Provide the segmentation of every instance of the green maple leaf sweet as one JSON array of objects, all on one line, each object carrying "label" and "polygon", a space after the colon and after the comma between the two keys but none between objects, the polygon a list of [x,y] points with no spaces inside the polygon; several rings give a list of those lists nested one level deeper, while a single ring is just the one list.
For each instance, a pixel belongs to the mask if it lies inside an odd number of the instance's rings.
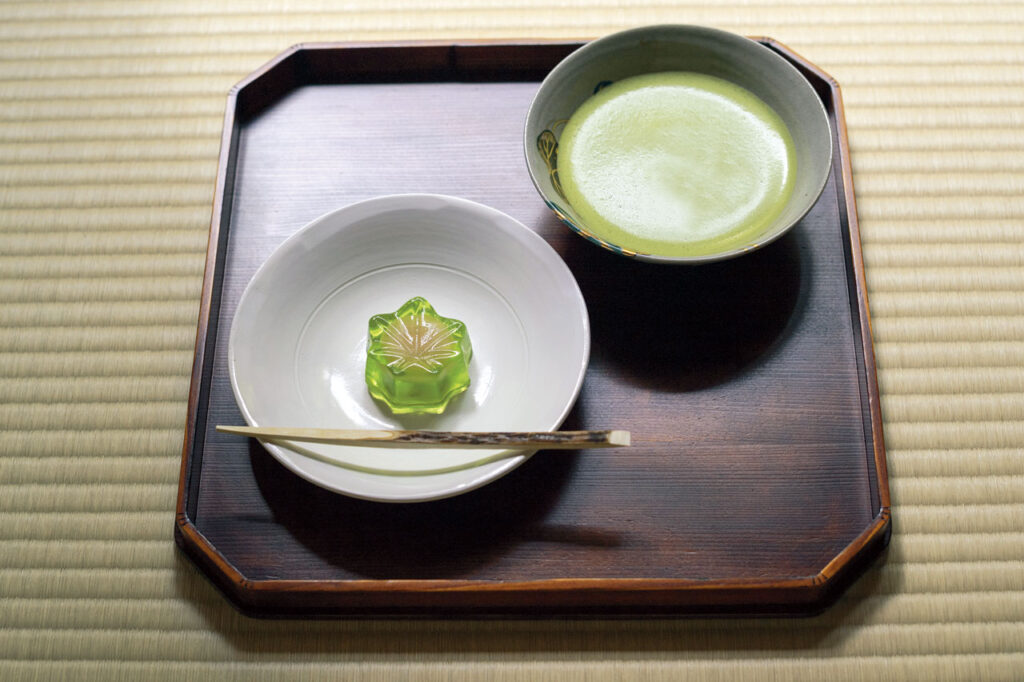
[{"label": "green maple leaf sweet", "polygon": [[423,297],[415,297],[403,304],[395,313],[374,315],[370,320],[366,370],[366,380],[371,396],[385,403],[394,413],[442,413],[452,398],[468,388],[470,381],[468,370],[472,349],[465,324],[458,320],[441,316]]}]

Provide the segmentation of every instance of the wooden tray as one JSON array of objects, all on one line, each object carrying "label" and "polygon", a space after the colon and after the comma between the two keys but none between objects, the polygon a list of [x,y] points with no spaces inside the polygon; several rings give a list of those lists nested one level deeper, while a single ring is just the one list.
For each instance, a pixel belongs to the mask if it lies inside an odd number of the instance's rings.
[{"label": "wooden tray", "polygon": [[[890,510],[878,395],[840,90],[834,80],[775,41],[761,41],[795,63],[818,90],[831,117],[836,145],[832,178],[815,208],[787,237],[757,253],[724,263],[693,268],[641,264],[605,252],[566,230],[542,203],[526,172],[521,139],[526,110],[541,78],[579,43],[340,45],[299,46],[281,55],[233,89],[228,101],[185,434],[175,536],[179,545],[239,609],[250,615],[478,615],[809,614],[825,608],[889,542]],[[592,324],[592,358],[581,396],[565,428],[623,428],[633,431],[635,446],[628,451],[538,455],[498,482],[456,498],[422,504],[392,505],[361,501],[327,492],[286,471],[257,444],[213,432],[217,423],[243,423],[229,387],[225,360],[228,332],[238,298],[255,270],[285,238],[322,213],[371,196],[406,192],[451,193],[494,206],[537,230],[566,259],[588,301]]]}]

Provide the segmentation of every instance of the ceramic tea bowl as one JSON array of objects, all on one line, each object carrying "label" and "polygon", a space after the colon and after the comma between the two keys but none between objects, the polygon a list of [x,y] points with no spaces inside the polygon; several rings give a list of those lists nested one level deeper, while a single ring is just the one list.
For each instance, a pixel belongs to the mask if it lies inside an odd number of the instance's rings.
[{"label": "ceramic tea bowl", "polygon": [[[659,25],[622,31],[590,42],[564,59],[544,79],[532,102],[525,125],[524,140],[527,167],[538,192],[557,217],[576,233],[617,254],[646,261],[676,264],[698,264],[723,260],[749,253],[778,239],[800,221],[819,198],[831,171],[832,137],[828,116],[819,95],[791,62],[773,50],[757,41],[716,29],[684,25]],[[563,193],[558,164],[559,142],[566,122],[581,105],[604,86],[633,76],[665,72],[692,72],[708,75],[741,86],[770,107],[786,126],[792,140],[791,191],[776,203],[782,208],[753,234],[744,236],[742,242],[723,240],[702,254],[678,256],[651,249],[636,248],[603,234],[600,226],[587,223]]]}]

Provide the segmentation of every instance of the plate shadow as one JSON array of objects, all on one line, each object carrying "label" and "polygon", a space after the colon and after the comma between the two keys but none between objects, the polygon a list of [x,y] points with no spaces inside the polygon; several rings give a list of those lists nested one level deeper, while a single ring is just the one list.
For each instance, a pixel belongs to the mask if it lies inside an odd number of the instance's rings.
[{"label": "plate shadow", "polygon": [[[469,493],[437,501],[403,504],[382,503],[351,498],[319,487],[286,470],[256,440],[250,440],[249,451],[253,476],[276,525],[285,530],[290,542],[296,542],[333,568],[330,579],[339,579],[339,569],[350,579],[454,579],[470,577],[478,567],[500,559],[511,545],[526,541],[552,541],[553,528],[545,522],[572,478],[580,455],[568,451],[552,456],[539,453],[505,476]],[[580,538],[558,536],[558,542],[594,543],[594,529],[579,529]],[[579,403],[564,423],[564,428],[577,428],[583,407]],[[600,536],[597,543],[614,543],[614,539]]]}]

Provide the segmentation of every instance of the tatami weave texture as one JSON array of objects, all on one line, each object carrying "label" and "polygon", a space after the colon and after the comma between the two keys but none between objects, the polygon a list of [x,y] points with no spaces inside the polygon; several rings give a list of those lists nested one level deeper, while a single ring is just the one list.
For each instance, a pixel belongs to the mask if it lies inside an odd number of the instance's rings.
[{"label": "tatami weave texture", "polygon": [[[1024,2],[900,2],[750,0],[726,6],[703,2],[576,2],[255,0],[0,2],[0,679],[5,680],[598,680],[1024,680],[1024,37]],[[539,37],[586,38],[634,25],[662,22],[696,23],[778,39],[834,75],[843,84],[874,327],[894,504],[895,530],[887,563],[870,571],[834,609],[815,619],[621,622],[259,622],[237,615],[173,547],[172,528],[187,389],[225,96],[240,78],[292,44],[308,41]]]}]

